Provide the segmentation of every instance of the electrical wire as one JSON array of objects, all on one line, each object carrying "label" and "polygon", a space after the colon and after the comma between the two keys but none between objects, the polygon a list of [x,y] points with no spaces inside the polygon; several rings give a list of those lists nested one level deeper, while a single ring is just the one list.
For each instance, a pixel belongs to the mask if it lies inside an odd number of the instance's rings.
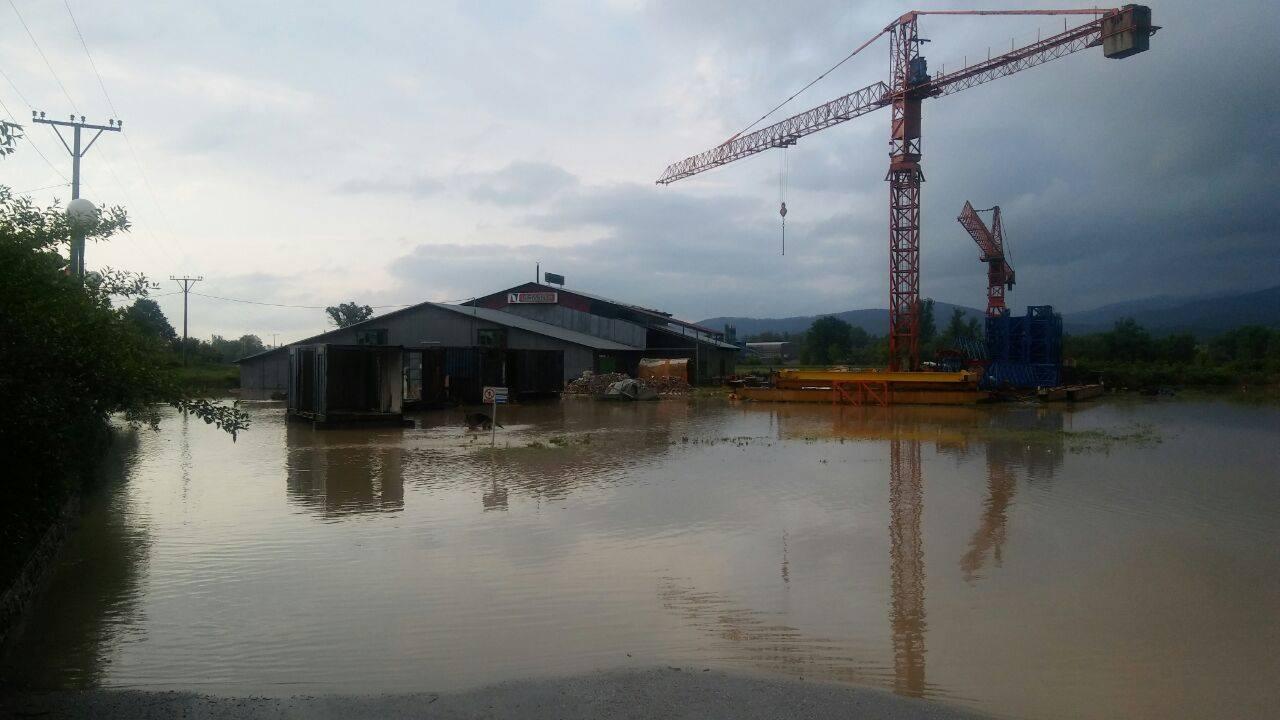
[{"label": "electrical wire", "polygon": [[[203,293],[192,290],[190,294],[212,299],[254,305],[294,309],[325,310],[328,306],[321,306],[285,304],[226,297]],[[376,305],[368,306],[374,309],[399,308],[411,307],[422,303],[417,301],[417,303]],[[461,298],[448,300],[436,301],[439,305],[460,302],[469,298]]]},{"label": "electrical wire", "polygon": [[[42,58],[51,74],[76,114],[80,114],[78,107],[45,54],[14,3],[13,0],[9,0],[9,4],[17,16],[37,52]],[[109,156],[105,151],[101,151],[102,160],[124,198],[127,206],[136,207],[129,193],[110,160]],[[150,226],[143,224],[146,234],[153,243],[158,246],[172,263],[173,257],[165,245],[161,243]],[[30,106],[30,104],[6,74],[5,78],[21,98]],[[80,33],[78,25],[72,15],[72,21],[83,44],[83,37]],[[90,62],[96,75],[97,73],[96,65],[89,55]],[[112,106],[114,113],[114,107],[108,95],[108,104]],[[65,180],[66,176],[59,172],[59,176]],[[99,83],[102,84],[101,76],[98,75]],[[42,153],[37,149],[37,153],[44,157]],[[50,162],[50,167],[56,167]],[[81,181],[82,185],[88,184]],[[31,145],[35,147],[33,140]],[[71,11],[68,4],[67,9]],[[87,44],[85,48],[87,53]],[[105,86],[103,88],[105,95]]]},{"label": "electrical wire", "polygon": [[66,182],[63,182],[50,185],[19,191],[14,194],[23,195],[27,194],[55,188],[66,187],[70,184]]},{"label": "electrical wire", "polygon": [[[149,196],[157,210],[166,231],[173,236],[172,226],[162,205],[159,201],[128,134],[121,129],[120,133],[124,138],[128,149]],[[108,91],[73,12],[68,0],[64,0],[64,5],[102,92],[114,117],[119,120],[120,116]]]},{"label": "electrical wire", "polygon": [[[21,137],[26,139],[36,153],[65,183],[70,183],[67,178],[44,154],[25,131]],[[21,124],[2,100],[0,101],[0,107],[10,118],[16,126]],[[17,88],[3,71],[0,69],[0,75],[3,75],[18,96],[26,102],[25,98],[17,89]]]},{"label": "electrical wire", "polygon": [[81,113],[50,62],[33,35],[13,0],[9,0],[10,5],[37,51],[47,66],[64,95],[77,115]]},{"label": "electrical wire", "polygon": [[64,4],[79,39],[89,61],[91,66],[114,117],[120,117],[107,91],[102,78],[90,53],[85,40],[69,4],[69,0],[64,0]]}]

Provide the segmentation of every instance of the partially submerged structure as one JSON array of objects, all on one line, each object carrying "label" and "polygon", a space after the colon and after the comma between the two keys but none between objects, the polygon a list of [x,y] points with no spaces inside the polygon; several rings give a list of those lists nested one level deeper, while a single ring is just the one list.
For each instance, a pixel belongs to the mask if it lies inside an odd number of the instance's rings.
[{"label": "partially submerged structure", "polygon": [[741,347],[726,341],[722,332],[676,318],[670,313],[624,302],[581,291],[531,282],[475,299],[474,305],[611,340],[630,346],[634,350],[629,354],[616,356],[596,370],[600,372],[623,372],[635,378],[642,358],[688,359],[689,364],[688,381],[692,384],[707,384],[733,374]]},{"label": "partially submerged structure", "polygon": [[665,313],[581,293],[530,283],[460,305],[425,302],[308,338],[294,344],[239,360],[242,396],[248,399],[292,398],[299,391],[290,379],[290,349],[305,346],[395,346],[401,350],[401,397],[406,408],[439,403],[477,403],[484,385],[508,386],[514,398],[560,393],[565,383],[586,371],[637,374],[643,358],[685,359],[689,382],[709,382],[732,373],[739,347],[723,341],[720,333],[675,318]]},{"label": "partially submerged structure", "polygon": [[288,416],[290,420],[311,422],[315,427],[333,427],[357,424],[403,425],[403,349],[399,346],[311,344],[289,347],[288,354],[290,383],[288,397]]}]

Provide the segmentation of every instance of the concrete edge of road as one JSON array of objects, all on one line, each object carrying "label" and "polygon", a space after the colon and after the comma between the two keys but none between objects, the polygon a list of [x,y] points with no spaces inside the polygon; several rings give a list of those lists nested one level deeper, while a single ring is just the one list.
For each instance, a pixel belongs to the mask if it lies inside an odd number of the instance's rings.
[{"label": "concrete edge of road", "polygon": [[954,706],[895,695],[881,689],[683,668],[662,668],[601,672],[557,679],[512,681],[461,692],[370,695],[297,695],[289,697],[223,697],[186,692],[109,689],[14,693],[0,699],[0,715],[11,717],[168,719],[178,717],[202,720],[268,718],[346,719],[351,718],[543,718],[572,719],[730,718],[740,720],[763,718],[854,718],[944,720],[986,717]]}]

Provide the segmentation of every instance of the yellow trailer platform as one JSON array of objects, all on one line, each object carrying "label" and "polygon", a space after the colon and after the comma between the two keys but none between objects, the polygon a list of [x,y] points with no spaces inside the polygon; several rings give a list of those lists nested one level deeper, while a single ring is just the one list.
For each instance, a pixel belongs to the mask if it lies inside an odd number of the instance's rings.
[{"label": "yellow trailer platform", "polygon": [[930,404],[953,405],[975,403],[989,399],[989,393],[978,389],[978,374],[968,372],[889,372],[826,370],[822,371],[782,370],[774,375],[772,388],[742,388],[737,394],[744,400],[776,402],[823,402],[853,405]]}]

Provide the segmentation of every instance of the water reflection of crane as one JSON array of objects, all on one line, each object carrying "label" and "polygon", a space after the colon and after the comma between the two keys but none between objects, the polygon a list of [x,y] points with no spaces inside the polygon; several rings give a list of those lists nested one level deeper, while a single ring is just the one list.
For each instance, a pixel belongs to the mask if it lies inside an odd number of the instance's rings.
[{"label": "water reflection of crane", "polygon": [[[987,491],[982,515],[959,565],[967,581],[977,580],[990,555],[997,568],[1002,564],[1010,508],[1017,493],[1019,477],[1024,474],[1028,480],[1053,477],[1062,462],[1064,449],[1061,431],[1064,421],[1063,413],[1037,410],[1013,415],[1014,425],[1022,432],[1033,431],[1039,442],[1028,442],[1014,433],[1012,437],[994,436],[983,443],[986,463]],[[965,448],[949,448],[942,450],[963,453]]]},{"label": "water reflection of crane", "polygon": [[921,525],[923,509],[923,490],[921,464],[921,449],[919,440],[894,440],[890,444],[890,486],[889,491],[891,575],[891,597],[890,618],[894,650],[894,691],[902,695],[921,696],[925,689],[925,570]]},{"label": "water reflection of crane", "polygon": [[[767,613],[737,605],[722,594],[697,590],[667,578],[658,592],[667,608],[681,613],[689,624],[732,644],[736,654],[757,668],[856,683],[885,680],[883,665],[846,656],[843,645],[828,639],[810,636],[795,627],[769,622]],[[890,442],[889,516],[891,583],[889,620],[894,654],[891,684],[895,693],[917,697],[937,693],[937,688],[928,688],[925,675],[925,572],[921,525],[924,499],[920,439],[895,439]],[[786,544],[788,539],[783,535],[783,583],[790,583]]]}]

